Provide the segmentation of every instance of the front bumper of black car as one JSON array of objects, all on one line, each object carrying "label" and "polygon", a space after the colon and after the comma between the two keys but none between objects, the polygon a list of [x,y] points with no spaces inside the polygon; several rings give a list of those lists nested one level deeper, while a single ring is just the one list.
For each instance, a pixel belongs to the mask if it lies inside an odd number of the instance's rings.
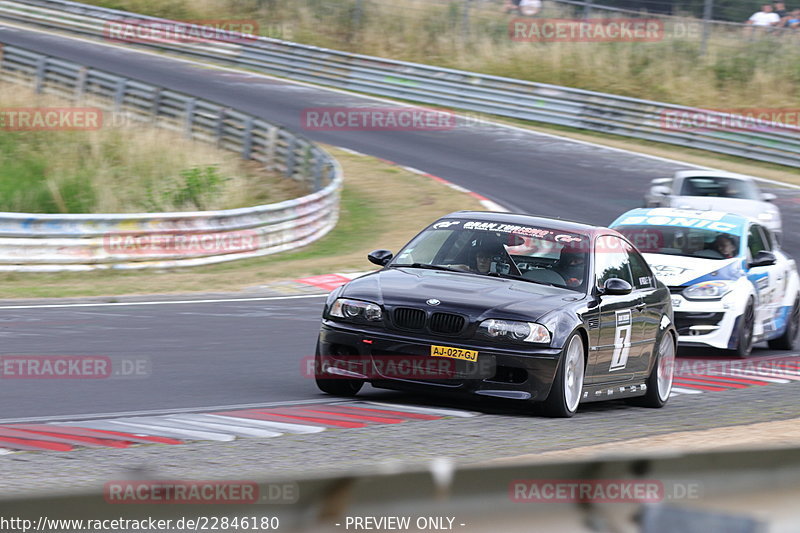
[{"label": "front bumper of black car", "polygon": [[[347,378],[360,379],[372,383],[375,387],[417,391],[432,390],[449,391],[455,394],[486,396],[523,400],[542,401],[548,397],[556,372],[561,350],[547,347],[531,347],[516,345],[503,347],[450,337],[420,336],[324,320],[319,339],[316,373],[320,379],[338,379]],[[478,351],[476,362],[431,356],[432,345]]]}]

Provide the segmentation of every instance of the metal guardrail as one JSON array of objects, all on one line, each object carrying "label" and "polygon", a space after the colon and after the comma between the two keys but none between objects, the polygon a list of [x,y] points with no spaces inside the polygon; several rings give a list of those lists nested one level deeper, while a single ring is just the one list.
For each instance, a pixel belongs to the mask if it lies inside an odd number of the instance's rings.
[{"label": "metal guardrail", "polygon": [[66,270],[163,268],[201,265],[261,256],[301,247],[325,235],[337,222],[342,173],[333,157],[307,139],[247,114],[190,96],[12,46],[3,46],[0,50],[0,80],[31,84],[39,91],[106,108],[129,117],[183,133],[188,138],[210,142],[262,164],[265,169],[305,184],[312,193],[300,198],[255,207],[216,211],[138,214],[48,214],[0,213],[0,271],[61,271]]},{"label": "metal guardrail", "polygon": [[[251,529],[299,532],[333,532],[367,530],[490,532],[591,532],[690,533],[795,531],[800,515],[796,502],[800,491],[800,449],[788,449],[715,451],[682,455],[638,456],[527,464],[522,461],[490,465],[460,467],[445,458],[434,460],[426,467],[397,464],[335,476],[315,476],[297,480],[270,475],[269,471],[228,482],[291,488],[285,499],[278,489],[276,498],[251,504],[233,504],[216,499],[213,505],[186,505],[147,500],[128,505],[115,503],[100,483],[81,490],[55,486],[46,493],[33,493],[0,499],[0,517],[27,520],[34,526],[44,520],[172,520],[172,531],[190,529],[174,527],[177,521],[204,516],[208,522],[247,517],[251,524],[272,519],[272,526]],[[573,483],[589,486],[634,484],[659,487],[653,492],[572,492],[553,488],[533,493],[515,488],[526,481],[565,487]],[[173,484],[181,482],[144,466],[142,472],[123,473],[110,483]],[[409,526],[375,524],[381,517],[409,517]],[[439,519],[440,527],[417,526],[418,517]],[[373,527],[362,527],[366,516]],[[361,528],[352,520],[361,516]],[[213,486],[213,479],[198,482]],[[58,530],[81,528],[61,526]]]},{"label": "metal guardrail", "polygon": [[[683,130],[664,126],[668,117],[673,113],[703,114],[720,120],[731,119],[727,114],[719,112],[570,88],[362,55],[260,37],[240,43],[140,42],[143,46],[173,52],[298,80],[364,93],[568,127],[675,145],[800,168],[800,129],[795,125],[779,126],[766,131]],[[106,38],[110,22],[166,21],[162,19],[62,0],[19,0],[0,3],[0,18],[102,38]]]}]

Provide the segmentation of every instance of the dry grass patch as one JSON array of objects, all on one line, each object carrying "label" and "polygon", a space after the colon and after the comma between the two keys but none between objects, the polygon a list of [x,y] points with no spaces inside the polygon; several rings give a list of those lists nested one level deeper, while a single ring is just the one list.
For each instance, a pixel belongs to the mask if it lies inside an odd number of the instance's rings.
[{"label": "dry grass patch", "polygon": [[[0,211],[42,213],[121,213],[227,209],[275,202],[307,194],[306,190],[295,182],[267,172],[254,163],[242,160],[238,155],[202,142],[189,141],[179,133],[127,120],[115,121],[107,112],[101,128],[85,131],[0,131]],[[69,104],[58,98],[38,95],[17,85],[0,84],[0,105],[1,109],[64,107]]]}]

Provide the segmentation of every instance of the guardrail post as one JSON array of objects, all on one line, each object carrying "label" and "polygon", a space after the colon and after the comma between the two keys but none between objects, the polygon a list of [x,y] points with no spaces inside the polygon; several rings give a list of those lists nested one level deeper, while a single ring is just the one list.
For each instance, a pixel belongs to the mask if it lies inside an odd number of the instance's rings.
[{"label": "guardrail post", "polygon": [[153,100],[152,102],[150,111],[151,115],[151,122],[155,123],[158,119],[158,114],[161,102],[162,88],[156,87],[154,90]]},{"label": "guardrail post", "polygon": [[268,132],[267,139],[266,153],[265,164],[265,168],[270,169],[274,168],[279,131],[279,127],[275,126],[271,126]]},{"label": "guardrail post", "polygon": [[217,146],[221,146],[224,132],[224,127],[227,113],[227,109],[223,107],[220,110],[215,127],[215,138]]},{"label": "guardrail post", "polygon": [[193,132],[194,122],[194,117],[196,106],[197,98],[192,98],[186,102],[184,122],[184,130],[186,138],[190,139],[194,138]]},{"label": "guardrail post", "polygon": [[296,163],[296,140],[294,136],[290,136],[287,145],[286,162],[285,177],[291,178],[294,174]]},{"label": "guardrail post", "polygon": [[47,56],[41,56],[37,61],[36,67],[35,90],[36,93],[40,93],[43,91],[47,62]]},{"label": "guardrail post", "polygon": [[253,130],[254,118],[253,116],[248,116],[245,122],[245,126],[243,142],[242,155],[241,153],[243,159],[251,159],[253,142],[253,138],[252,134]]},{"label": "guardrail post", "polygon": [[117,87],[115,92],[113,106],[114,104],[114,111],[117,113],[121,112],[124,101],[125,94],[127,87],[128,80],[125,78],[119,78],[117,83]]},{"label": "guardrail post", "polygon": [[314,158],[313,177],[313,192],[319,191],[322,187],[323,160],[319,156],[319,154],[315,154]]},{"label": "guardrail post", "polygon": [[74,95],[74,100],[79,103],[84,97],[87,83],[88,75],[88,67],[81,67],[78,71]]}]

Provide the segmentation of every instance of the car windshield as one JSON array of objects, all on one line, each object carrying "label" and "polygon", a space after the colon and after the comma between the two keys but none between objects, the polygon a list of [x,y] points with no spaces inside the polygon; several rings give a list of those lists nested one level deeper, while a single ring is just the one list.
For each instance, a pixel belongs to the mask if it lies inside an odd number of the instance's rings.
[{"label": "car windshield", "polygon": [[711,177],[693,177],[685,178],[680,192],[681,196],[720,197],[759,200],[760,198],[757,188],[752,182],[736,178],[720,177],[713,176]]},{"label": "car windshield", "polygon": [[729,233],[699,228],[643,225],[624,225],[613,228],[622,234],[643,253],[648,253],[696,257],[710,259],[725,259],[738,256],[740,249],[740,236]]},{"label": "car windshield", "polygon": [[389,266],[398,267],[438,268],[482,275],[518,278],[527,281],[579,291],[585,291],[587,275],[588,236],[544,227],[458,219],[438,221],[420,234],[401,250]]}]

